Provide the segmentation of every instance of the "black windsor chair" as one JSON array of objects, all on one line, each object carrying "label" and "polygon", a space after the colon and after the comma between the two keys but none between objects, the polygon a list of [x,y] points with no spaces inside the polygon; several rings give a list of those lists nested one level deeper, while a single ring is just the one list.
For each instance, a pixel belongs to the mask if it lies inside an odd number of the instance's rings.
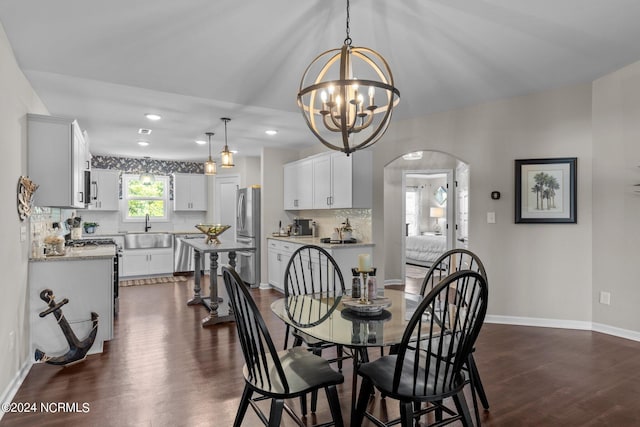
[{"label": "black windsor chair", "polygon": [[[299,347],[277,352],[265,323],[247,288],[234,269],[224,265],[221,272],[235,317],[239,340],[245,361],[244,372],[245,386],[233,427],[240,427],[249,405],[251,405],[265,426],[275,427],[280,425],[283,410],[287,411],[300,426],[307,425],[284,403],[284,399],[294,398],[304,396],[308,393],[324,388],[326,393],[333,421],[322,425],[344,426],[336,386],[344,381],[343,375],[333,370],[326,360]],[[271,399],[270,413],[268,420],[255,402],[263,399]],[[254,392],[261,396],[252,399]]]},{"label": "black windsor chair", "polygon": [[[387,426],[401,422],[402,426],[409,427],[424,414],[433,412],[438,426],[460,420],[464,426],[472,426],[473,422],[463,392],[466,381],[463,369],[483,323],[487,308],[488,292],[486,281],[482,275],[474,271],[462,270],[448,276],[441,281],[422,299],[408,324],[396,354],[384,356],[372,362],[361,364],[357,374],[363,378],[356,408],[351,417],[351,427],[361,426],[365,416],[379,426]],[[387,397],[398,400],[400,404],[400,419],[384,422],[366,411],[374,387]],[[443,404],[446,398],[452,398],[455,404],[456,411]],[[423,407],[424,401],[430,404]]]},{"label": "black windsor chair", "polygon": [[[448,251],[441,255],[432,265],[429,269],[423,281],[420,294],[424,297],[430,291],[445,277],[457,271],[464,270],[470,270],[478,272],[488,283],[487,276],[484,265],[476,254],[468,250],[460,248],[456,248]],[[474,357],[475,347],[470,354],[464,367],[469,373],[467,381],[470,382],[477,426],[481,424],[476,394],[485,410],[489,410],[489,404],[487,396],[482,383]]]},{"label": "black windsor chair", "polygon": [[[323,248],[313,245],[304,245],[296,250],[292,255],[285,270],[284,287],[287,312],[295,327],[291,331],[288,324],[285,333],[285,350],[290,332],[293,337],[293,347],[298,347],[304,343],[312,353],[321,356],[323,350],[335,346],[337,357],[328,361],[337,362],[338,370],[342,372],[342,361],[352,356],[345,356],[343,346],[319,340],[305,333],[303,329],[320,323],[328,317],[338,305],[345,290],[344,280],[339,267],[331,255]],[[313,392],[311,403],[311,412],[316,412],[317,392]],[[307,413],[306,399],[303,395],[301,402],[303,416]],[[307,296],[310,298],[298,298],[302,296]],[[313,301],[314,307],[309,306]]]}]

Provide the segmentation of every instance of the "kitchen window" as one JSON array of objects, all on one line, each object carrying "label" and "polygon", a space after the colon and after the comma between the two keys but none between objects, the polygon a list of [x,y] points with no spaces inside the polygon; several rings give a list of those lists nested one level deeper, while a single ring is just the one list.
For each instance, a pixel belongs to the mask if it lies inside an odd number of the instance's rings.
[{"label": "kitchen window", "polygon": [[169,177],[165,176],[155,175],[153,182],[144,184],[140,181],[140,175],[123,175],[123,196],[125,203],[125,210],[124,221],[139,221],[144,220],[147,213],[151,219],[162,220],[168,220],[168,209]]}]

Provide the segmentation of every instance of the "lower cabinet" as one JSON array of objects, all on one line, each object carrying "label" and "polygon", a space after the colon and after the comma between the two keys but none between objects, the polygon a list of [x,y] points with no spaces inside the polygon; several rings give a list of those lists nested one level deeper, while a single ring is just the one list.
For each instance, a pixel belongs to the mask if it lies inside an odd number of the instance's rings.
[{"label": "lower cabinet", "polygon": [[293,252],[302,245],[299,245],[273,239],[268,239],[268,276],[269,284],[279,290],[284,292],[284,276],[287,264]]},{"label": "lower cabinet", "polygon": [[[293,252],[304,245],[275,239],[268,239],[268,276],[269,284],[280,291],[284,292],[284,278],[288,262]],[[345,288],[350,287],[352,274],[351,269],[358,266],[358,255],[363,254],[368,254],[372,256],[373,246],[353,246],[349,244],[341,245],[321,245],[334,259],[338,265],[343,276]]]},{"label": "lower cabinet", "polygon": [[152,275],[169,274],[173,273],[173,250],[170,248],[166,249],[146,249],[124,250],[122,261],[122,277]]},{"label": "lower cabinet", "polygon": [[77,338],[81,340],[88,336],[92,328],[91,311],[98,314],[98,330],[94,343],[87,354],[103,352],[103,342],[113,339],[114,288],[113,281],[113,258],[98,258],[94,259],[81,259],[29,261],[29,299],[30,339],[32,350],[36,348],[51,356],[57,356],[65,353],[68,349],[68,343],[53,313],[40,318],[39,314],[49,307],[39,296],[44,289],[51,289],[58,304],[65,298],[70,301],[62,307],[62,311]]}]

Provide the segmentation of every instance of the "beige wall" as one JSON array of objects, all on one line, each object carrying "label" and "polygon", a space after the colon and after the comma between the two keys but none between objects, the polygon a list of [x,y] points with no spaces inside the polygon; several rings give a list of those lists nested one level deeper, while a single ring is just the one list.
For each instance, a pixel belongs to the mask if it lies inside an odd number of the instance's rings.
[{"label": "beige wall", "polygon": [[[19,177],[27,174],[27,160],[26,113],[48,114],[46,109],[19,68],[3,29],[0,24],[0,143],[2,147],[2,167],[0,167],[0,200],[4,201],[0,209],[0,221],[3,225],[0,229],[0,270],[4,274],[0,286],[0,401],[5,402],[10,387],[27,361],[33,356],[29,343],[27,309],[27,279],[29,246],[28,221],[20,222],[16,208],[16,190]],[[22,241],[20,237],[21,227],[25,227],[27,240]]]},{"label": "beige wall", "polygon": [[[479,254],[485,263],[490,281],[489,315],[580,321],[591,321],[592,301],[592,282],[589,264],[592,258],[592,219],[591,184],[592,180],[591,101],[591,84],[586,84],[525,96],[511,98],[412,120],[393,122],[382,141],[374,145],[374,188],[383,189],[384,166],[407,151],[432,150],[448,153],[470,164],[470,249]],[[578,157],[578,224],[514,224],[514,159],[545,157]],[[385,229],[385,212],[398,206],[384,206],[387,201],[394,203],[386,188],[384,192],[374,191],[373,221],[374,260],[385,259],[385,265],[399,261],[400,235]],[[496,224],[486,224],[486,212],[496,212]],[[501,191],[502,197],[498,202],[490,199],[491,190]]]},{"label": "beige wall", "polygon": [[[636,331],[640,334],[640,316],[637,311],[640,306],[640,290],[637,265],[640,258],[640,193],[635,193],[640,187],[633,186],[640,183],[640,61],[595,81],[593,85],[593,139],[594,151],[593,174],[593,196],[594,200],[593,219],[593,321],[599,324]],[[599,304],[600,291],[611,292],[611,305]]]}]

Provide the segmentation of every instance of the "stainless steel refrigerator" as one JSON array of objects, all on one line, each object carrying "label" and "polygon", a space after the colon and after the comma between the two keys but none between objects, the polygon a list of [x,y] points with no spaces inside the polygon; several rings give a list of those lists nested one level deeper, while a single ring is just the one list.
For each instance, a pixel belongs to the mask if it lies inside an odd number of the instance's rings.
[{"label": "stainless steel refrigerator", "polygon": [[238,189],[237,194],[236,217],[236,240],[239,242],[244,242],[256,247],[256,252],[245,252],[241,251],[237,252],[237,262],[236,269],[244,282],[251,287],[259,287],[260,283],[260,260],[261,256],[260,245],[261,238],[260,215],[260,188],[251,187],[247,188]]}]

